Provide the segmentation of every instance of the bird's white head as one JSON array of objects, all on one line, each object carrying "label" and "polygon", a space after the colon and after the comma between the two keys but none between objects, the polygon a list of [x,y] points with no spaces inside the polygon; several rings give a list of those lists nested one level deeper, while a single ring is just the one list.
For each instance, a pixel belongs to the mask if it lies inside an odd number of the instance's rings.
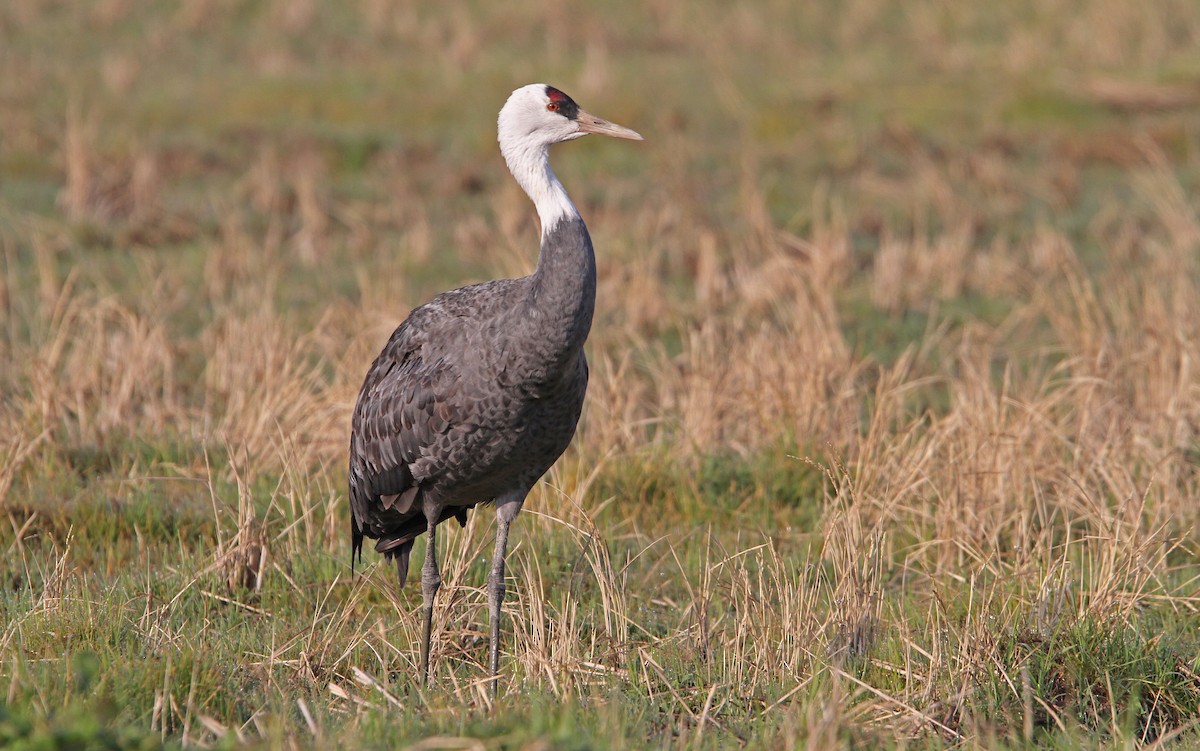
[{"label": "bird's white head", "polygon": [[638,133],[595,116],[583,110],[567,95],[554,87],[543,84],[530,84],[514,91],[501,110],[498,119],[498,138],[501,151],[512,174],[533,201],[541,218],[543,234],[549,233],[563,218],[578,217],[578,212],[548,165],[548,149],[553,144],[578,138],[590,133],[634,140],[643,140]]},{"label": "bird's white head", "polygon": [[581,109],[571,97],[554,87],[544,84],[530,84],[517,89],[512,93],[500,112],[498,120],[499,143],[506,156],[510,149],[543,149],[553,144],[578,138],[590,133],[634,140],[644,140],[638,133],[595,116]]}]

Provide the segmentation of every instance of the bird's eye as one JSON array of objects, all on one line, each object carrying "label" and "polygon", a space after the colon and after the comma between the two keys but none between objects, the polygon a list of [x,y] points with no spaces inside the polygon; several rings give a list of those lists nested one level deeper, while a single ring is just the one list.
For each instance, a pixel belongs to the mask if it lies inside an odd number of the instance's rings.
[{"label": "bird's eye", "polygon": [[551,102],[546,105],[547,110],[551,112],[555,112],[559,109],[559,105],[555,102]]}]

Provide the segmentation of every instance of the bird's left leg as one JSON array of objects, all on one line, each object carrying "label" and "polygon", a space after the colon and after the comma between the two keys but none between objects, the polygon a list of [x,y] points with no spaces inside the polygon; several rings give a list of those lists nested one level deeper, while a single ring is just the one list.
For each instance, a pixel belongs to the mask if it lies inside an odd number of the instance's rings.
[{"label": "bird's left leg", "polygon": [[505,560],[509,527],[523,506],[525,495],[523,492],[518,498],[498,498],[496,502],[497,516],[497,536],[491,571],[488,579],[489,593],[490,627],[491,626],[489,663],[491,680],[489,688],[490,698],[495,701],[499,678],[500,622],[502,605],[505,594]]},{"label": "bird's left leg", "polygon": [[421,577],[423,601],[423,632],[420,653],[421,686],[427,686],[430,675],[429,658],[431,641],[432,621],[434,598],[442,582],[435,555],[435,530],[441,514],[442,504],[427,502],[423,505],[427,524],[427,544]]}]

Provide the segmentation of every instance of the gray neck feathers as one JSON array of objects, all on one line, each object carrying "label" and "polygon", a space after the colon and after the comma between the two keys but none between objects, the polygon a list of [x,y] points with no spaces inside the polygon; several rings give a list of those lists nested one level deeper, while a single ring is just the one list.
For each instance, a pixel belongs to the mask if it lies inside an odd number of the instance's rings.
[{"label": "gray neck feathers", "polygon": [[581,348],[589,333],[594,311],[596,286],[596,269],[594,253],[589,234],[582,220],[576,217],[562,220],[543,234],[537,269],[531,277],[528,301],[530,315],[544,331],[546,342],[569,357]]}]

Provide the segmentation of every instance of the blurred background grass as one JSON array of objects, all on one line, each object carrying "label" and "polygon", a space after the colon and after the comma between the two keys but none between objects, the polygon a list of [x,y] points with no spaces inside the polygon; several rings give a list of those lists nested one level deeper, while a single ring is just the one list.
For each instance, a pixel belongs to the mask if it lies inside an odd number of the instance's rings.
[{"label": "blurred background grass", "polygon": [[[555,154],[580,203],[655,207],[660,219],[712,231],[722,249],[761,222],[803,237],[824,223],[844,227],[858,266],[870,266],[887,237],[927,239],[946,230],[979,247],[1018,242],[1047,227],[1063,232],[1090,264],[1102,262],[1103,233],[1140,212],[1124,174],[1152,149],[1177,166],[1184,189],[1193,187],[1198,57],[1195,13],[1188,2],[1157,2],[1133,9],[1116,2],[906,4],[884,2],[620,5],[456,4],[446,8],[379,1],[333,6],[313,2],[45,3],[17,0],[3,15],[4,64],[0,194],[11,211],[53,216],[62,208],[73,220],[67,260],[86,264],[101,247],[153,251],[191,278],[200,275],[197,241],[236,221],[257,241],[271,202],[287,202],[282,242],[302,248],[303,269],[283,268],[278,304],[297,315],[356,293],[354,274],[403,273],[417,299],[466,278],[489,278],[497,266],[487,227],[495,212],[482,197],[512,193],[494,145],[494,117],[507,92],[525,80],[552,81],[617,121],[634,122],[652,136],[643,150],[596,144]],[[865,349],[895,353],[924,328],[924,321],[878,320],[853,276],[842,299]],[[1006,312],[1004,296],[968,288],[946,295],[994,318]],[[609,258],[640,251],[646,235],[610,222]],[[91,264],[120,294],[130,269],[106,256]],[[672,247],[659,271],[686,280],[691,248]],[[890,305],[923,317],[927,295]],[[305,274],[320,258],[322,274]],[[656,241],[681,243],[665,231]]]},{"label": "blurred background grass", "polygon": [[[751,2],[453,3],[184,0],[179,2],[10,0],[0,7],[0,460],[4,707],[4,742],[385,747],[434,735],[482,737],[485,747],[830,747],[863,744],[983,747],[1133,745],[1176,737],[1196,744],[1197,441],[1200,128],[1200,8],[1190,1]],[[576,444],[530,502],[514,552],[510,697],[489,717],[479,685],[487,512],[449,539],[438,687],[423,697],[410,686],[415,599],[378,566],[355,584],[345,579],[344,466],[349,409],[369,360],[408,309],[446,288],[532,269],[537,221],[495,148],[495,115],[511,89],[534,80],[561,86],[590,110],[641,131],[645,145],[587,141],[555,149],[554,166],[593,229],[601,274],[588,411]]]}]

